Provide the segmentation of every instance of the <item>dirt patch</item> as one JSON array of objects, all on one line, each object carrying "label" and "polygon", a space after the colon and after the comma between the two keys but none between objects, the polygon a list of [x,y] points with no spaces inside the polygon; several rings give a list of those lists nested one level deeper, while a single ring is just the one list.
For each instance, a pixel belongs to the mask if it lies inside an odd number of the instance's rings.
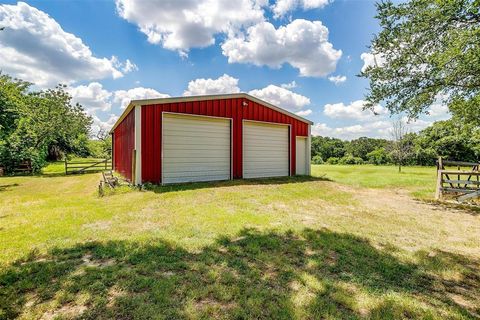
[{"label": "dirt patch", "polygon": [[41,319],[46,320],[62,318],[71,318],[80,316],[87,308],[86,306],[80,305],[65,305],[60,308],[55,310],[46,312],[42,317]]},{"label": "dirt patch", "polygon": [[117,260],[113,259],[93,259],[91,255],[87,254],[82,257],[82,265],[86,267],[94,267],[101,268],[111,266],[115,264]]}]

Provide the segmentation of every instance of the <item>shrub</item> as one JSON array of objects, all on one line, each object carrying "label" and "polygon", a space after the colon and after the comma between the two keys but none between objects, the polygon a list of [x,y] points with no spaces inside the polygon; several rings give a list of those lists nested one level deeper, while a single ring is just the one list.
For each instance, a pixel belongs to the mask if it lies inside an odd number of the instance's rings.
[{"label": "shrub", "polygon": [[351,155],[347,155],[339,159],[338,164],[345,165],[362,164],[364,163],[363,159],[359,157],[355,157]]},{"label": "shrub", "polygon": [[333,165],[338,164],[339,160],[339,158],[335,157],[331,157],[327,159],[327,163]]},{"label": "shrub", "polygon": [[312,159],[312,164],[323,164],[324,162],[321,156],[319,155],[315,155]]},{"label": "shrub", "polygon": [[369,163],[377,165],[381,165],[390,163],[391,161],[390,157],[388,153],[385,149],[386,148],[379,148],[367,154],[367,158]]}]

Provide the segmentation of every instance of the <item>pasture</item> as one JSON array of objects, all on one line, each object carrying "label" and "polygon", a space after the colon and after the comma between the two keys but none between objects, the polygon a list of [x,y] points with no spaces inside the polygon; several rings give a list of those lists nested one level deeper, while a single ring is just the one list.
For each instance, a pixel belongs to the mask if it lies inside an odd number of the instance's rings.
[{"label": "pasture", "polygon": [[430,203],[435,188],[435,168],[407,167],[400,175],[393,166],[312,166],[313,177],[234,181],[148,188],[140,190],[123,187],[103,197],[98,197],[97,190],[100,173],[64,177],[62,163],[56,163],[46,168],[43,175],[28,177],[1,177],[0,183],[0,318],[92,318],[123,318],[127,319],[172,318],[198,319],[202,318],[327,319],[388,319],[409,318],[432,319],[474,319],[480,317],[480,216],[477,212]]}]

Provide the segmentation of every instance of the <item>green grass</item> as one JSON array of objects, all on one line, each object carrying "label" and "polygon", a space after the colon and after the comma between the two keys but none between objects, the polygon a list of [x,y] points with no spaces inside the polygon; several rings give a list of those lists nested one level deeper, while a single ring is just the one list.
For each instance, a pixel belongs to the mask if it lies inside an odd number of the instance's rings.
[{"label": "green grass", "polygon": [[125,187],[104,197],[96,195],[100,174],[62,176],[62,163],[46,167],[43,175],[31,177],[0,177],[0,318],[105,318],[145,319],[152,318],[179,319],[229,318],[298,319],[391,319],[408,318],[431,319],[476,319],[480,312],[480,216],[473,213],[413,201],[408,194],[430,197],[435,183],[434,170],[430,168],[407,168],[399,175],[394,167],[358,166],[313,166],[313,178],[304,177],[191,184],[151,188],[142,191]]},{"label": "green grass", "polygon": [[314,165],[312,168],[312,175],[322,175],[335,181],[358,187],[375,188],[385,188],[402,189],[410,191],[415,197],[423,199],[432,199],[435,192],[436,167],[402,167],[402,171],[398,173],[398,167],[392,166],[358,165]]}]

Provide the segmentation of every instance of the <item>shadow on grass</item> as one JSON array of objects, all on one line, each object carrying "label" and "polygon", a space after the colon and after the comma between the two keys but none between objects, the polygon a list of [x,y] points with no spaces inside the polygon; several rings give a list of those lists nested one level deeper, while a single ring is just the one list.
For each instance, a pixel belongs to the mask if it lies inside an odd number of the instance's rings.
[{"label": "shadow on grass", "polygon": [[[115,241],[105,243],[91,242],[64,249],[54,249],[42,257],[34,252],[23,259],[5,267],[0,273],[0,318],[13,318],[22,314],[25,318],[52,317],[103,319],[111,318],[132,319],[167,318],[235,318],[239,319],[346,318],[475,318],[478,313],[479,263],[450,253],[439,252],[434,255],[419,252],[419,264],[402,262],[393,255],[394,247],[378,250],[363,239],[347,234],[338,234],[327,230],[317,231],[307,229],[298,234],[291,232],[284,233],[244,230],[235,238],[221,238],[210,246],[193,253],[159,239],[147,242]],[[453,269],[460,273],[454,279],[446,280],[439,275]]]},{"label": "shadow on grass", "polygon": [[157,193],[162,193],[180,191],[184,191],[211,188],[228,187],[244,185],[275,185],[299,183],[317,181],[332,181],[324,176],[319,177],[307,176],[293,176],[291,177],[261,178],[262,179],[239,179],[224,181],[203,182],[199,182],[175,184],[161,186],[161,185],[146,184],[145,189]]},{"label": "shadow on grass", "polygon": [[18,183],[14,183],[12,184],[8,184],[0,185],[0,192],[9,190],[10,189],[13,187],[16,187],[20,185]]},{"label": "shadow on grass", "polygon": [[417,199],[418,201],[426,203],[432,205],[435,210],[445,211],[445,212],[452,209],[464,212],[465,213],[474,216],[480,215],[480,202],[470,203],[459,203],[451,201],[426,200],[424,199]]}]

